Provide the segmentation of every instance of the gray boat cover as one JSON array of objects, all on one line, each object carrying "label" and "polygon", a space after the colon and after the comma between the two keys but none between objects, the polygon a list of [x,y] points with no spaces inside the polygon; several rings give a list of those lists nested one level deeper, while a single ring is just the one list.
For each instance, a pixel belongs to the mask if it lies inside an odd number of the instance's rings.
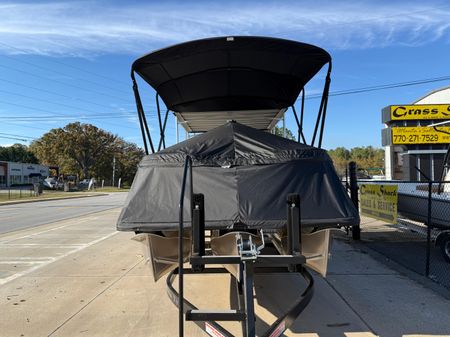
[{"label": "gray boat cover", "polygon": [[[140,164],[129,194],[117,224],[117,229],[123,231],[150,232],[165,230],[174,230],[178,228],[179,206],[183,169],[186,155],[191,155],[193,162],[193,193],[203,193],[205,197],[205,220],[207,229],[245,228],[254,229],[276,229],[286,225],[286,198],[289,193],[299,193],[301,200],[301,224],[307,226],[327,227],[338,225],[350,225],[359,223],[359,215],[346,193],[336,173],[331,160],[325,150],[309,146],[234,122],[230,122],[224,125],[156,153],[145,156]],[[186,226],[190,226],[189,193],[186,193],[184,217]],[[190,184],[188,179],[186,192],[190,190]]]},{"label": "gray boat cover", "polygon": [[233,37],[219,37],[190,41],[155,51],[136,60],[132,66],[132,71],[136,71],[142,78],[156,90],[169,110],[177,112],[222,111],[280,109],[292,106],[306,83],[326,64],[331,61],[331,56],[323,49],[309,44],[277,38],[246,36],[235,36]]}]

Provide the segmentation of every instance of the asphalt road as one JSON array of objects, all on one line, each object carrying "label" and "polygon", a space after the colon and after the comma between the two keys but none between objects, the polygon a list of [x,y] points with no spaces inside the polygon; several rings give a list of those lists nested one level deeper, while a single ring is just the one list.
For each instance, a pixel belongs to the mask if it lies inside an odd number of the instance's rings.
[{"label": "asphalt road", "polygon": [[54,222],[59,220],[68,219],[106,210],[114,208],[121,207],[124,203],[127,193],[121,192],[107,195],[91,197],[59,200],[24,203],[9,205],[0,205],[0,234],[33,227]]}]

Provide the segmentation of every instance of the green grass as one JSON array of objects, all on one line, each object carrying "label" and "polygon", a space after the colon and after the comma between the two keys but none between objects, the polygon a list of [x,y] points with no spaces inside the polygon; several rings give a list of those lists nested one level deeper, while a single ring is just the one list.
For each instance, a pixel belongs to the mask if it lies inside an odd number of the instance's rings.
[{"label": "green grass", "polygon": [[12,190],[8,192],[7,190],[1,190],[0,193],[0,201],[14,200],[24,198],[28,198],[32,197],[33,194],[28,190],[22,190],[24,191],[16,190]]},{"label": "green grass", "polygon": [[105,187],[103,188],[99,187],[101,188],[96,188],[95,192],[106,192],[104,193],[113,192],[127,192],[131,189],[127,188],[123,188],[119,189],[116,187]]},{"label": "green grass", "polygon": [[88,191],[84,192],[70,192],[54,191],[50,191],[44,190],[42,194],[38,196],[34,196],[34,194],[28,190],[24,190],[21,192],[18,190],[11,190],[9,194],[8,192],[4,190],[0,192],[0,202],[5,202],[15,200],[13,201],[24,200],[22,201],[31,200],[41,199],[62,198],[68,198],[73,197],[86,196],[90,194]]},{"label": "green grass", "polygon": [[44,190],[42,194],[38,196],[34,196],[34,192],[29,190],[10,190],[9,192],[6,190],[0,190],[0,203],[3,202],[23,200],[23,201],[30,200],[42,199],[61,198],[66,198],[84,196],[92,195],[94,193],[99,193],[122,192],[128,192],[130,188],[123,188],[119,189],[116,187],[106,187],[102,188],[98,188],[95,190],[87,191],[87,190],[76,192],[70,192],[56,191]]}]

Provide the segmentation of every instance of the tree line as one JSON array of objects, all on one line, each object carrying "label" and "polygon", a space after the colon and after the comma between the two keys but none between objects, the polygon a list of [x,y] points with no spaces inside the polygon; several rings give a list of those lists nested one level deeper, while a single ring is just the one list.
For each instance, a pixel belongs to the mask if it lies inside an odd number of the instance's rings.
[{"label": "tree line", "polygon": [[[40,163],[47,166],[56,166],[60,168],[60,173],[68,175],[77,175],[81,178],[92,178],[112,180],[113,161],[115,157],[115,176],[122,179],[123,183],[130,185],[136,172],[138,164],[144,155],[143,150],[133,143],[127,142],[123,139],[91,124],[77,122],[68,124],[62,128],[56,128],[51,130],[38,139],[32,142],[29,147],[19,144],[7,147],[0,147],[0,161],[6,161],[30,163]],[[344,147],[327,150],[339,175],[343,175],[347,166],[350,161],[355,161],[360,169],[365,170],[384,167],[384,149],[369,147],[356,147],[349,150]],[[295,138],[290,130],[286,128],[286,138],[293,139]],[[282,136],[283,132],[282,128],[276,128],[275,133]]]},{"label": "tree line", "polygon": [[0,161],[17,162],[30,163],[34,164],[38,164],[39,162],[35,155],[29,150],[27,146],[20,144],[13,144],[15,145],[4,147],[0,146]]},{"label": "tree line", "polygon": [[0,160],[30,163],[38,163],[48,166],[58,166],[61,174],[70,175],[77,175],[80,179],[91,178],[112,180],[113,162],[115,157],[115,177],[122,178],[122,182],[127,185],[131,184],[137,169],[138,164],[144,155],[143,150],[133,143],[128,142],[118,136],[90,124],[77,122],[68,124],[64,127],[52,129],[41,137],[31,143],[29,147],[19,144],[8,147],[0,147]]},{"label": "tree line", "polygon": [[328,153],[333,161],[335,167],[337,172],[341,175],[345,174],[345,170],[349,162],[352,161],[356,162],[359,169],[364,170],[370,171],[376,169],[384,169],[384,158],[385,154],[384,149],[380,148],[375,148],[371,146],[365,147],[355,147],[349,150],[344,147],[337,147],[336,149],[328,150]]},{"label": "tree line", "polygon": [[[377,169],[384,170],[384,159],[385,153],[383,148],[375,148],[371,146],[367,146],[365,147],[356,147],[349,149],[343,147],[339,147],[327,151],[332,160],[336,170],[339,175],[344,175],[349,162],[353,161],[356,162],[358,169],[368,171],[373,174]],[[286,139],[294,140],[296,139],[291,130],[290,131],[287,127],[284,133],[283,128],[276,126],[275,129],[275,135],[282,136],[285,134]]]}]

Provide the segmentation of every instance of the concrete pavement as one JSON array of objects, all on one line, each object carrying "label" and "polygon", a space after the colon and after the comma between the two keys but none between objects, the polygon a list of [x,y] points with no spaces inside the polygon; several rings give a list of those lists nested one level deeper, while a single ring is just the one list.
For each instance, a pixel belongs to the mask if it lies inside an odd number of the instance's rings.
[{"label": "concrete pavement", "polygon": [[[3,283],[0,287],[0,336],[8,337],[19,336],[121,336],[177,336],[177,309],[168,299],[164,280],[154,283],[142,255],[141,244],[131,239],[132,233],[115,233],[115,221],[120,209],[115,209],[0,236],[0,267]],[[316,276],[315,294],[313,300],[291,329],[284,334],[287,336],[348,336],[450,336],[450,302],[373,259],[348,243],[335,241],[329,275],[326,280]],[[260,332],[275,319],[304,288],[303,280],[295,275],[259,275],[255,281],[255,299],[258,331]],[[201,308],[227,308],[229,304],[229,276],[221,275],[187,275],[185,296]],[[186,325],[186,336],[207,336],[189,321]],[[234,323],[224,324],[239,336],[239,327]]]},{"label": "concrete pavement", "polygon": [[33,227],[65,219],[82,216],[86,214],[93,213],[122,206],[128,193],[119,192],[85,198],[75,198],[60,200],[51,200],[38,202],[24,203],[20,203],[12,205],[0,205],[0,233],[4,233]]}]

